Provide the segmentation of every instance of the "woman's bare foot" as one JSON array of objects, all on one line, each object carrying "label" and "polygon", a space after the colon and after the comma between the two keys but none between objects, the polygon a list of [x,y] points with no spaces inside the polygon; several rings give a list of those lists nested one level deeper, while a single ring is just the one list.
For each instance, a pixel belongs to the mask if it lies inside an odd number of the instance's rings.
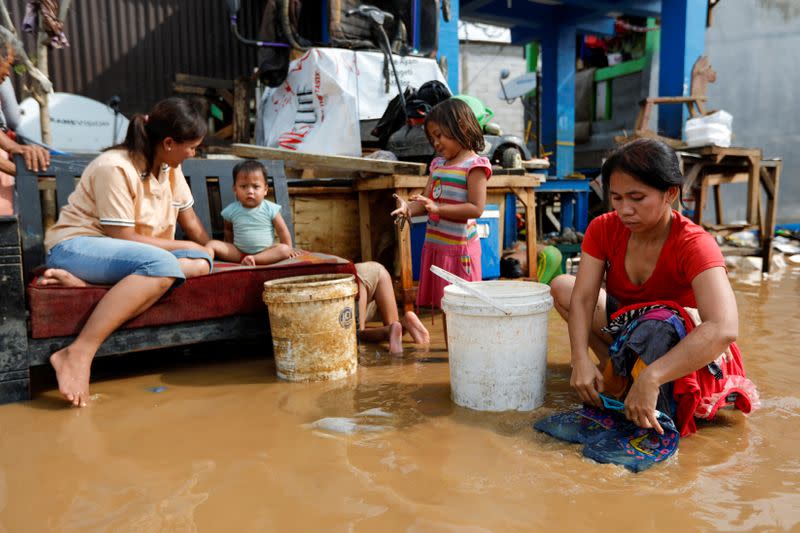
[{"label": "woman's bare foot", "polygon": [[49,286],[72,287],[84,287],[89,284],[78,278],[66,270],[53,268],[46,269],[38,281],[38,285]]},{"label": "woman's bare foot", "polygon": [[59,390],[65,398],[75,406],[80,407],[86,406],[89,398],[89,383],[92,354],[76,352],[71,345],[51,355],[50,362],[56,372]]},{"label": "woman's bare foot", "polygon": [[390,353],[402,353],[403,349],[402,346],[402,342],[403,328],[400,322],[393,322],[389,327],[389,349]]},{"label": "woman's bare foot", "polygon": [[256,264],[255,259],[253,255],[247,255],[242,258],[241,263],[242,265],[251,266],[256,266]]},{"label": "woman's bare foot", "polygon": [[400,319],[403,328],[409,332],[415,344],[430,344],[430,335],[428,331],[414,312],[409,311]]}]

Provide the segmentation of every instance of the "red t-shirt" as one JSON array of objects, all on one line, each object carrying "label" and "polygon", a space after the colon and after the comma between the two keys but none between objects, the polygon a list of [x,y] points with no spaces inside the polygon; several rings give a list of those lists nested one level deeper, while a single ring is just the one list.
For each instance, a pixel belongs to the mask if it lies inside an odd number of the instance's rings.
[{"label": "red t-shirt", "polygon": [[632,284],[623,265],[631,231],[621,222],[616,212],[612,211],[596,218],[589,224],[582,245],[582,251],[606,263],[606,290],[624,306],[661,300],[670,300],[689,307],[697,307],[691,283],[695,276],[708,269],[725,265],[722,254],[714,238],[701,227],[674,210],[670,233],[663,246],[656,266],[651,276],[641,285]]}]

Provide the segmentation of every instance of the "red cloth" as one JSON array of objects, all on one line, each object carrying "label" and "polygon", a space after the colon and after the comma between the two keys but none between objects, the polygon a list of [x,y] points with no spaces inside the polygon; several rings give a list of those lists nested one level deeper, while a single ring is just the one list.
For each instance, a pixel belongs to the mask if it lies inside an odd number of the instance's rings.
[{"label": "red cloth", "polygon": [[[353,263],[339,257],[323,254],[305,254],[297,258],[265,267],[243,267],[231,264],[215,263],[215,273],[189,279],[179,287],[170,292],[142,314],[122,326],[122,328],[137,328],[171,324],[245,314],[263,313],[266,309],[262,299],[264,281],[294,276],[335,273],[357,274]],[[78,335],[95,306],[109,288],[96,286],[72,288],[38,286],[35,278],[28,287],[28,300],[31,313],[31,334],[33,338],[46,338]]]},{"label": "red cloth", "polygon": [[714,238],[701,227],[674,210],[670,233],[664,244],[654,272],[643,285],[634,285],[628,277],[624,264],[627,245],[631,232],[622,222],[616,212],[612,211],[596,218],[589,224],[582,245],[582,251],[599,260],[606,262],[606,291],[619,301],[621,306],[660,300],[673,300],[685,307],[697,307],[691,283],[698,274],[713,267],[725,266],[723,256]]},{"label": "red cloth", "polygon": [[[741,353],[735,342],[730,345],[731,358],[727,359],[721,356],[715,361],[722,371],[724,377],[718,380],[705,366],[673,382],[673,395],[677,406],[675,416],[676,425],[682,437],[695,433],[697,430],[695,418],[713,419],[719,408],[732,404],[744,414],[748,414],[760,406],[759,396],[755,385],[748,379],[743,365]],[[673,301],[652,301],[642,304],[631,305],[620,309],[611,316],[612,320],[625,312],[647,305],[665,305],[679,312],[684,321],[687,335],[695,328],[694,324],[684,307]],[[729,394],[738,393],[734,402],[728,401]]]}]

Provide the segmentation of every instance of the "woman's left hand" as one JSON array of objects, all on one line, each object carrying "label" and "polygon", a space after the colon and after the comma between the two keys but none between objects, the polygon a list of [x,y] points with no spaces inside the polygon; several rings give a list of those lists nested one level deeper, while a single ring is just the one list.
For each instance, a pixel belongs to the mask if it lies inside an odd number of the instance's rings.
[{"label": "woman's left hand", "polygon": [[413,195],[410,199],[413,201],[417,201],[421,202],[426,210],[430,214],[439,214],[439,206],[437,202],[426,196],[421,195]]},{"label": "woman's left hand", "polygon": [[659,393],[659,384],[649,378],[645,369],[633,383],[628,393],[624,403],[624,413],[627,418],[638,426],[644,428],[654,428],[659,434],[663,434],[663,430],[657,419],[656,405]]}]

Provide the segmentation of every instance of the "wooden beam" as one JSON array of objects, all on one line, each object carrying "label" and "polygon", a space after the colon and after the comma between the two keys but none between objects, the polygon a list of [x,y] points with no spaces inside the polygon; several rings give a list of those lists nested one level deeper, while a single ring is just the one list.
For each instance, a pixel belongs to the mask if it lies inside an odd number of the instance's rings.
[{"label": "wooden beam", "polygon": [[369,192],[365,191],[358,192],[359,208],[359,217],[361,253],[361,262],[372,261],[372,247],[371,228]]},{"label": "wooden beam", "polygon": [[176,73],[175,78],[176,83],[188,85],[195,85],[217,89],[234,89],[234,82],[230,80],[197,76],[181,73]]},{"label": "wooden beam", "polygon": [[331,155],[325,155],[245,144],[234,144],[228,147],[214,147],[213,153],[229,153],[240,157],[273,160],[285,160],[287,167],[296,168],[304,168],[309,167],[346,170],[356,172],[364,172],[378,174],[400,174],[423,175],[427,170],[426,165],[417,163],[377,160],[358,157]]}]

